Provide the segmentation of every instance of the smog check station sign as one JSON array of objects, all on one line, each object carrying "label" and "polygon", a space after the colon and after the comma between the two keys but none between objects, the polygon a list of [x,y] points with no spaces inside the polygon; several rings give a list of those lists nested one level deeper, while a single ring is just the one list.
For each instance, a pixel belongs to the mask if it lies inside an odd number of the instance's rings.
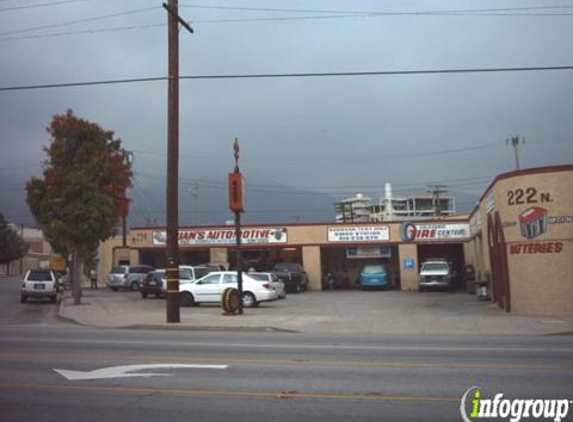
[{"label": "smog check station sign", "polygon": [[328,232],[327,236],[328,242],[349,242],[353,243],[386,241],[390,240],[390,230],[389,226],[367,225],[362,226],[342,226],[336,227],[332,226],[327,228]]}]

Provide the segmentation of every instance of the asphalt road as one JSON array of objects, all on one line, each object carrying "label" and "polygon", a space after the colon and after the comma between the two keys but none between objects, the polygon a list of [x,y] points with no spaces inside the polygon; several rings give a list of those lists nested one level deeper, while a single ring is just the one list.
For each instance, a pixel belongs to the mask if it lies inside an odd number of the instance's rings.
[{"label": "asphalt road", "polygon": [[27,304],[20,304],[20,296],[21,278],[5,278],[0,280],[0,325],[12,324],[13,325],[24,324],[22,325],[39,324],[44,325],[48,323],[53,323],[57,316],[57,305],[53,304],[47,299],[34,299],[30,298]]},{"label": "asphalt road", "polygon": [[[31,302],[22,308],[16,297],[17,308],[7,304],[4,297],[0,301],[0,346],[0,421],[200,421],[387,421],[460,421],[460,397],[472,386],[480,387],[484,398],[500,393],[513,398],[573,399],[573,336],[516,337],[466,336],[380,336],[373,337],[322,336],[286,333],[265,333],[94,329],[57,321],[48,310],[54,306]],[[39,321],[33,307],[46,312],[44,321]],[[22,320],[15,321],[4,314],[16,311]],[[60,374],[55,369],[86,372]],[[74,376],[96,377],[91,379],[67,379]],[[151,367],[123,367],[126,365],[155,365]],[[572,408],[566,420],[573,420]]]}]

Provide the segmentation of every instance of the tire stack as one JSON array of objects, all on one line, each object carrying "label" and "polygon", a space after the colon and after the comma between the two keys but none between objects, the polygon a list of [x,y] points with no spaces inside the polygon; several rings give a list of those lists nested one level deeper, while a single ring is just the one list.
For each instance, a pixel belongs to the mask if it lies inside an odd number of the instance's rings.
[{"label": "tire stack", "polygon": [[239,311],[241,298],[237,289],[233,288],[228,288],[223,292],[222,299],[222,306],[224,313],[228,315],[235,314]]}]

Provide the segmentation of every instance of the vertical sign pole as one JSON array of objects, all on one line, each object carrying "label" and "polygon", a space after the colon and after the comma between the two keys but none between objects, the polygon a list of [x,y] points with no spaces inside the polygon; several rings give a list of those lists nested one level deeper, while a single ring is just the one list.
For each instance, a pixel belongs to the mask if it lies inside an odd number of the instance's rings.
[{"label": "vertical sign pole", "polygon": [[236,254],[237,281],[240,300],[239,301],[239,314],[243,314],[243,306],[242,302],[243,288],[242,267],[241,244],[241,213],[244,212],[244,186],[242,174],[240,173],[238,161],[239,159],[239,146],[238,139],[235,138],[234,147],[233,145],[234,151],[235,165],[234,172],[229,174],[229,209],[235,213]]},{"label": "vertical sign pole", "polygon": [[240,212],[235,212],[235,223],[236,245],[236,259],[238,287],[239,295],[240,299],[239,304],[239,314],[243,314],[243,310],[242,297],[243,293],[242,272],[242,262],[241,239],[241,217]]}]

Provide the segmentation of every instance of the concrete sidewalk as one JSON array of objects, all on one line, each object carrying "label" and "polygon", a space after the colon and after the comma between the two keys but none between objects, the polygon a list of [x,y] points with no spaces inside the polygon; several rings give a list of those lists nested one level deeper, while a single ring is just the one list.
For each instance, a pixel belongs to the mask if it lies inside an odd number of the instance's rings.
[{"label": "concrete sidewalk", "polygon": [[326,334],[330,333],[363,335],[390,334],[446,334],[537,335],[573,333],[573,317],[530,317],[507,314],[489,302],[478,302],[475,297],[462,293],[447,293],[433,292],[425,293],[396,291],[368,292],[355,291],[309,292],[288,295],[287,299],[263,304],[258,308],[246,309],[243,316],[223,316],[221,306],[203,304],[199,307],[181,308],[181,323],[166,323],[166,299],[142,299],[137,292],[112,292],[104,286],[97,290],[83,289],[82,305],[73,305],[70,291],[65,292],[60,303],[59,317],[85,325],[97,327],[208,330],[281,331]]}]

